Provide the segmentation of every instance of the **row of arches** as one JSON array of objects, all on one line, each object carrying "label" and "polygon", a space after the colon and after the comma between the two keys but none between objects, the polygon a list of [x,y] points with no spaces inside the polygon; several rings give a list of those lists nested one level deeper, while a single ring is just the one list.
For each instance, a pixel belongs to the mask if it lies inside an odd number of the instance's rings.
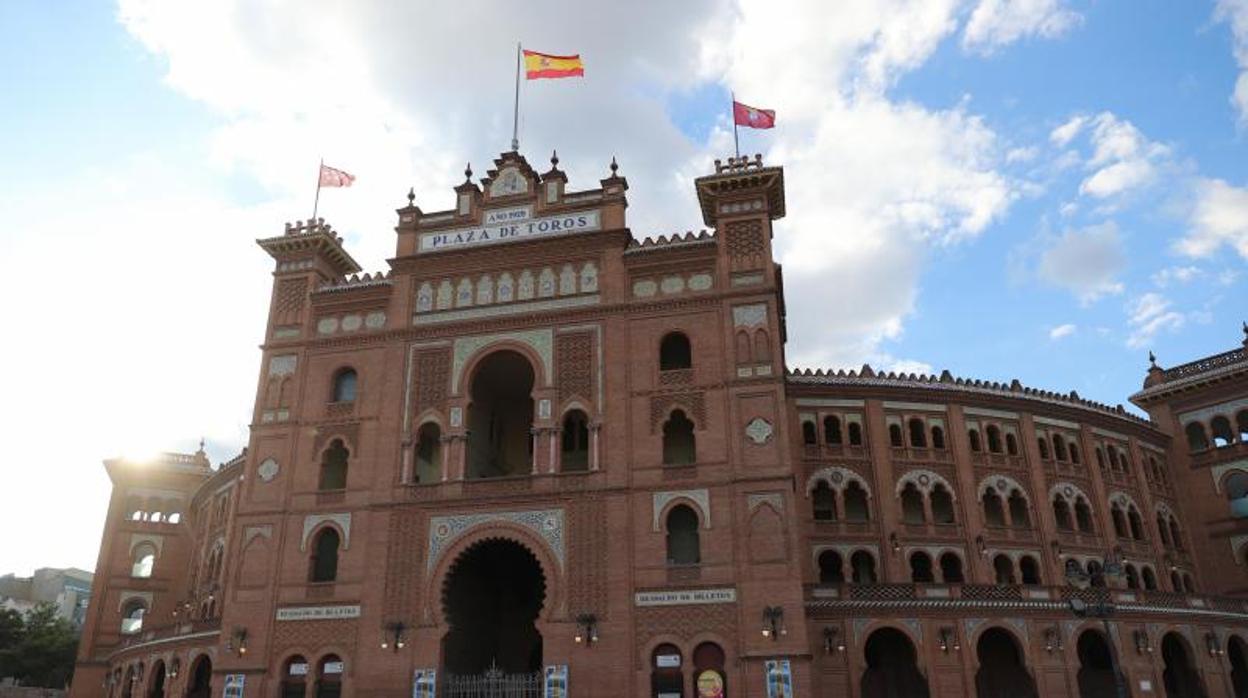
[{"label": "row of arches", "polygon": [[[920,668],[915,644],[905,632],[897,628],[885,627],[871,632],[863,646],[864,669],[860,679],[860,695],[864,698],[925,698],[931,695],[928,679]],[[976,671],[974,678],[974,695],[978,698],[1035,698],[1040,695],[1033,674],[1027,667],[1025,651],[1014,633],[1002,627],[989,627],[980,633],[975,645]],[[1075,643],[1074,659],[1078,662],[1076,680],[1080,698],[1098,698],[1116,695],[1111,644],[1102,630],[1088,627],[1080,633]],[[1208,694],[1196,665],[1194,652],[1178,633],[1171,631],[1161,637],[1162,691],[1167,698],[1202,698]],[[1248,647],[1239,637],[1232,637],[1228,650],[1236,696],[1248,693]]]},{"label": "row of arches", "polygon": [[[174,695],[169,689],[169,685],[181,671],[181,660],[175,656],[168,664],[162,659],[157,660],[148,668],[141,661],[130,665],[123,670],[119,667],[109,675],[106,686],[109,698],[166,698],[167,694]],[[186,682],[184,692],[177,694],[186,698],[209,698],[213,696],[212,681],[213,664],[210,657],[203,653],[191,663],[191,669]]]},{"label": "row of arches", "polygon": [[123,515],[126,520],[140,522],[175,524],[181,523],[183,516],[183,502],[176,500],[153,497],[146,498],[135,496],[127,498],[123,508]]},{"label": "row of arches", "polygon": [[1248,442],[1248,409],[1242,409],[1235,414],[1233,423],[1229,416],[1220,414],[1213,416],[1208,422],[1194,421],[1187,423],[1184,428],[1190,452],[1203,451],[1212,448],[1219,448],[1238,443]]}]

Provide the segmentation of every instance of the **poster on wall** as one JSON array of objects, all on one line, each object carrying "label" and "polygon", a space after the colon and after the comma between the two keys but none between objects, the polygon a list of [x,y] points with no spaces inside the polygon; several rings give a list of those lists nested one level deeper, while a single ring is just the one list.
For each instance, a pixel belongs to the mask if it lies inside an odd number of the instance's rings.
[{"label": "poster on wall", "polygon": [[696,680],[697,694],[698,698],[724,698],[724,680],[722,675],[718,671],[711,669],[702,671],[698,674]]},{"label": "poster on wall", "polygon": [[764,662],[767,698],[794,698],[790,661],[786,659],[779,660],[768,660]]},{"label": "poster on wall", "polygon": [[436,669],[418,669],[414,671],[413,694],[413,698],[436,698]]},{"label": "poster on wall", "polygon": [[545,672],[545,677],[544,698],[568,698],[568,669],[567,665],[551,665],[546,667]]},{"label": "poster on wall", "polygon": [[224,680],[223,698],[244,698],[245,674],[227,674]]}]

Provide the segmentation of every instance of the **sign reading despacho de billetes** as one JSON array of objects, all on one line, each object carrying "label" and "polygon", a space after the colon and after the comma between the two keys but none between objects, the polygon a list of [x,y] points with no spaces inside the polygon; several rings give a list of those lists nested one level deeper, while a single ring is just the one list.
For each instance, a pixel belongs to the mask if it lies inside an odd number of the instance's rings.
[{"label": "sign reading despacho de billetes", "polygon": [[361,611],[359,605],[337,605],[335,606],[295,607],[279,608],[276,617],[276,621],[291,621],[359,618]]},{"label": "sign reading despacho de billetes", "polygon": [[485,217],[487,225],[426,233],[420,236],[419,252],[432,252],[451,249],[518,241],[528,239],[593,231],[600,229],[600,210],[584,211],[536,218],[532,218],[529,207],[487,211]]},{"label": "sign reading despacho de billetes", "polygon": [[646,606],[681,605],[731,603],[736,602],[736,590],[732,588],[718,588],[714,589],[688,589],[664,591],[640,592],[635,593],[635,606]]}]

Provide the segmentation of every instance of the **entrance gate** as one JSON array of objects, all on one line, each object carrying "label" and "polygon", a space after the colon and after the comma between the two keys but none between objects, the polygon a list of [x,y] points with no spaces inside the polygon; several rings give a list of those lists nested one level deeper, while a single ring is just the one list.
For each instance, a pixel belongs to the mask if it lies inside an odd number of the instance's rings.
[{"label": "entrance gate", "polygon": [[541,672],[512,674],[505,673],[496,666],[492,667],[482,674],[466,675],[444,674],[440,695],[450,698],[541,698],[543,685]]}]

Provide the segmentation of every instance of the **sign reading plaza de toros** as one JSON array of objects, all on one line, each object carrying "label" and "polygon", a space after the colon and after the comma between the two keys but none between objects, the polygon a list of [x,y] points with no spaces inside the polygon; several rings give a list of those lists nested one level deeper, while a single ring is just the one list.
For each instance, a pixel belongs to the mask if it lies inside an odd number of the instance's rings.
[{"label": "sign reading plaza de toros", "polygon": [[531,208],[525,206],[505,209],[498,209],[485,212],[482,226],[454,229],[423,234],[420,238],[419,252],[429,252],[514,241],[530,238],[554,236],[599,230],[600,224],[600,210],[594,210],[569,213],[545,217],[533,218]]}]

